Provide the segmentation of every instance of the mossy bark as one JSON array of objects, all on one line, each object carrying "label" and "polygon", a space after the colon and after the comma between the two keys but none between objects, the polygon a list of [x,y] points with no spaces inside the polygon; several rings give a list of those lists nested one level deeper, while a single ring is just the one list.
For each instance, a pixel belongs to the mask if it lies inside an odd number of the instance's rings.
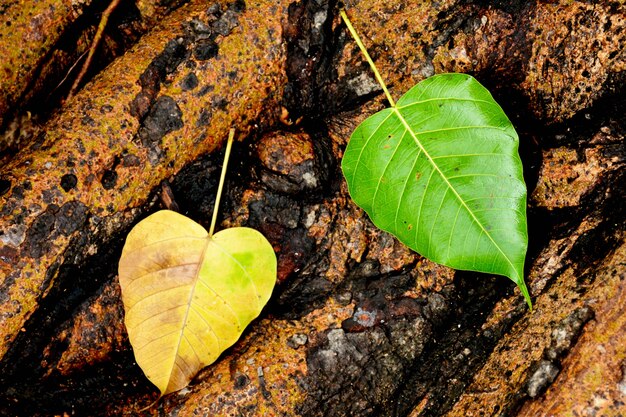
[{"label": "mossy bark", "polygon": [[[622,414],[626,359],[622,305],[626,286],[624,180],[625,40],[623,6],[618,3],[552,2],[470,2],[449,0],[435,3],[350,1],[346,8],[396,98],[416,82],[438,71],[469,71],[490,89],[518,129],[529,194],[530,245],[527,261],[527,281],[536,305],[531,313],[512,283],[503,278],[449,270],[428,262],[376,228],[350,200],[338,163],[353,127],[385,104],[379,88],[338,18],[334,3],[306,1],[275,5],[223,4],[219,9],[191,2],[93,81],[47,129],[46,138],[14,159],[2,180],[12,187],[4,194],[0,260],[4,349],[0,377],[7,413],[117,415],[244,415],[365,416],[520,415],[580,413],[592,406],[605,416]],[[165,397],[145,410],[159,395],[135,366],[125,333],[115,265],[125,234],[138,217],[174,201],[181,211],[206,226],[210,218],[221,156],[212,154],[234,123],[246,140],[234,147],[220,227],[244,225],[259,229],[272,243],[279,257],[279,283],[265,312],[218,362],[202,371],[188,389]]]},{"label": "mossy bark", "polygon": [[3,58],[0,67],[2,78],[0,85],[0,127],[4,123],[6,115],[18,104],[18,100],[26,91],[30,83],[34,81],[35,74],[39,66],[61,37],[65,29],[80,17],[85,9],[89,7],[92,2],[88,0],[77,4],[73,7],[74,2],[66,0],[58,0],[47,2],[32,1],[12,2],[6,2],[2,7],[0,21],[0,54]]},{"label": "mossy bark", "polygon": [[[70,1],[61,0],[48,2],[28,1],[9,1],[0,7],[0,54],[3,58],[0,64],[0,109],[0,157],[4,152],[13,154],[33,140],[42,124],[63,100],[85,61],[86,52],[92,47],[92,41],[100,21],[101,14],[111,1]],[[139,37],[182,2],[181,1],[151,2],[149,6],[142,3],[125,2],[118,6],[106,28],[103,39],[98,46],[83,83],[135,43]]]}]

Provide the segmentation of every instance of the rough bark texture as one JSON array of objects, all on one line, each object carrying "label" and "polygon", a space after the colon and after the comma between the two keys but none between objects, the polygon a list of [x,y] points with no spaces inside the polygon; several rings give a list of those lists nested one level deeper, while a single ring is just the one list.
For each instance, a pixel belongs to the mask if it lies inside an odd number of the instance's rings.
[{"label": "rough bark texture", "polygon": [[[17,155],[0,177],[2,212],[0,243],[0,315],[1,319],[0,410],[5,415],[176,415],[429,416],[624,415],[626,384],[626,326],[623,311],[626,294],[625,120],[625,6],[618,2],[474,2],[449,0],[436,3],[349,1],[348,11],[396,98],[423,77],[445,71],[470,72],[490,89],[518,129],[529,194],[530,244],[526,277],[536,304],[531,313],[512,283],[503,278],[449,270],[425,260],[376,228],[350,200],[338,164],[352,128],[384,105],[378,86],[337,17],[334,3],[315,1],[260,5],[240,2],[211,6],[200,2],[187,4],[104,72],[49,125],[38,143]],[[188,388],[154,402],[159,396],[134,363],[123,325],[116,266],[124,235],[140,217],[160,207],[159,196],[172,194],[181,212],[206,225],[210,218],[221,156],[207,153],[217,148],[233,123],[247,140],[235,147],[222,213],[221,226],[247,225],[259,229],[274,244],[279,260],[278,286],[264,313],[219,361],[202,371]]]},{"label": "rough bark texture", "polygon": [[[0,153],[13,153],[33,140],[39,127],[64,97],[79,72],[98,26],[101,13],[111,2],[86,0],[78,2],[61,0],[44,2],[30,1],[7,1],[0,8],[0,54],[3,58],[0,70],[3,76],[0,82]],[[140,36],[182,2],[182,0],[144,3],[122,2],[117,8],[110,20],[87,74],[87,79],[133,45]]]},{"label": "rough bark texture", "polygon": [[3,80],[0,84],[0,126],[4,124],[8,112],[14,109],[19,99],[33,80],[35,71],[61,37],[65,29],[79,18],[92,2],[88,0],[79,3],[68,1],[59,0],[50,2],[28,1],[9,1],[0,6],[0,51],[2,58],[1,71]]}]

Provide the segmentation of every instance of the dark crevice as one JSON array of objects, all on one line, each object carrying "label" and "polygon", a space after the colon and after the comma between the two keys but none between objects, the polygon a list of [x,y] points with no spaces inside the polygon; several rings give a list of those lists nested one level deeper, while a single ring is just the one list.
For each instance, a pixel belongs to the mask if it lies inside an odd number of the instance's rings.
[{"label": "dark crevice", "polygon": [[624,169],[620,169],[604,178],[601,185],[597,187],[581,202],[580,207],[591,207],[590,217],[603,220],[597,226],[579,236],[571,250],[569,257],[578,276],[582,276],[586,272],[593,269],[622,243],[619,234],[615,233],[616,230],[626,230],[626,192],[622,184],[626,183],[626,173]]},{"label": "dark crevice", "polygon": [[331,32],[335,2],[326,0],[319,1],[309,0],[295,2],[289,5],[287,18],[283,24],[283,35],[287,49],[286,71],[288,79],[283,99],[284,105],[289,111],[292,120],[296,120],[304,115],[314,118],[323,114],[323,102],[324,92],[320,87],[332,78],[333,67],[328,63],[333,49]]},{"label": "dark crevice", "polygon": [[528,6],[531,2],[524,0],[468,0],[467,3],[478,6],[483,9],[492,8],[498,9],[504,12],[513,16],[519,16],[523,15],[523,12]]},{"label": "dark crevice", "polygon": [[603,127],[609,127],[612,136],[619,137],[626,135],[626,125],[623,119],[623,115],[626,110],[626,74],[622,73],[609,75],[602,89],[603,95],[594,101],[592,106],[582,110],[566,121],[549,126],[545,142],[541,142],[544,149],[549,149],[563,146],[579,149],[594,145],[586,142]]}]

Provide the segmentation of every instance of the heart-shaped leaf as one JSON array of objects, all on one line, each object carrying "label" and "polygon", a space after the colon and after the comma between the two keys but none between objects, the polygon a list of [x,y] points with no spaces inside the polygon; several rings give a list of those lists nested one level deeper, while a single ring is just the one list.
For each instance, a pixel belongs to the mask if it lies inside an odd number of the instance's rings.
[{"label": "heart-shaped leaf", "polygon": [[342,161],[342,168],[353,200],[366,211],[376,226],[391,233],[409,247],[433,261],[458,269],[500,274],[510,278],[518,285],[530,306],[530,298],[523,279],[524,261],[527,247],[526,192],[518,150],[518,136],[506,115],[487,90],[468,74],[441,74],[422,81],[406,93],[395,105],[368,118],[353,132]]},{"label": "heart-shaped leaf", "polygon": [[150,381],[156,385],[163,395],[184,388],[200,369],[214,362],[222,352],[236,342],[245,328],[260,312],[269,299],[276,280],[276,257],[272,247],[262,234],[253,229],[242,227],[226,229],[210,236],[202,226],[184,216],[164,209],[139,222],[128,235],[119,264],[119,278],[126,315],[125,322],[136,360]]}]

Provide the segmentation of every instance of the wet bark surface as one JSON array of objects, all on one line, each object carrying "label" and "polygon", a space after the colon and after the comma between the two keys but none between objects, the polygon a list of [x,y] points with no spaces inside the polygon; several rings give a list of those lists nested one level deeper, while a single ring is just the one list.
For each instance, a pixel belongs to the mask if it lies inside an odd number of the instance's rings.
[{"label": "wet bark surface", "polygon": [[[526,272],[535,307],[531,313],[512,283],[504,278],[450,270],[420,257],[374,226],[350,200],[340,169],[340,157],[356,124],[385,106],[380,90],[338,18],[335,2],[312,1],[254,4],[237,1],[209,5],[193,1],[177,10],[93,81],[47,125],[37,143],[15,155],[0,172],[0,320],[0,415],[265,415],[352,416],[535,415],[539,414],[618,415],[624,412],[626,351],[623,306],[626,284],[624,180],[625,92],[624,5],[617,2],[474,2],[449,0],[434,4],[364,1],[346,3],[349,13],[396,98],[429,74],[454,71],[469,72],[490,89],[518,130],[529,195],[528,216],[530,241]],[[199,374],[188,388],[158,400],[158,394],[135,364],[124,326],[116,267],[126,233],[138,220],[161,208],[172,207],[208,227],[222,158],[218,150],[232,124],[236,126],[242,142],[235,144],[219,221],[222,227],[246,225],[264,233],[278,255],[278,282],[270,303],[237,344]]]}]

